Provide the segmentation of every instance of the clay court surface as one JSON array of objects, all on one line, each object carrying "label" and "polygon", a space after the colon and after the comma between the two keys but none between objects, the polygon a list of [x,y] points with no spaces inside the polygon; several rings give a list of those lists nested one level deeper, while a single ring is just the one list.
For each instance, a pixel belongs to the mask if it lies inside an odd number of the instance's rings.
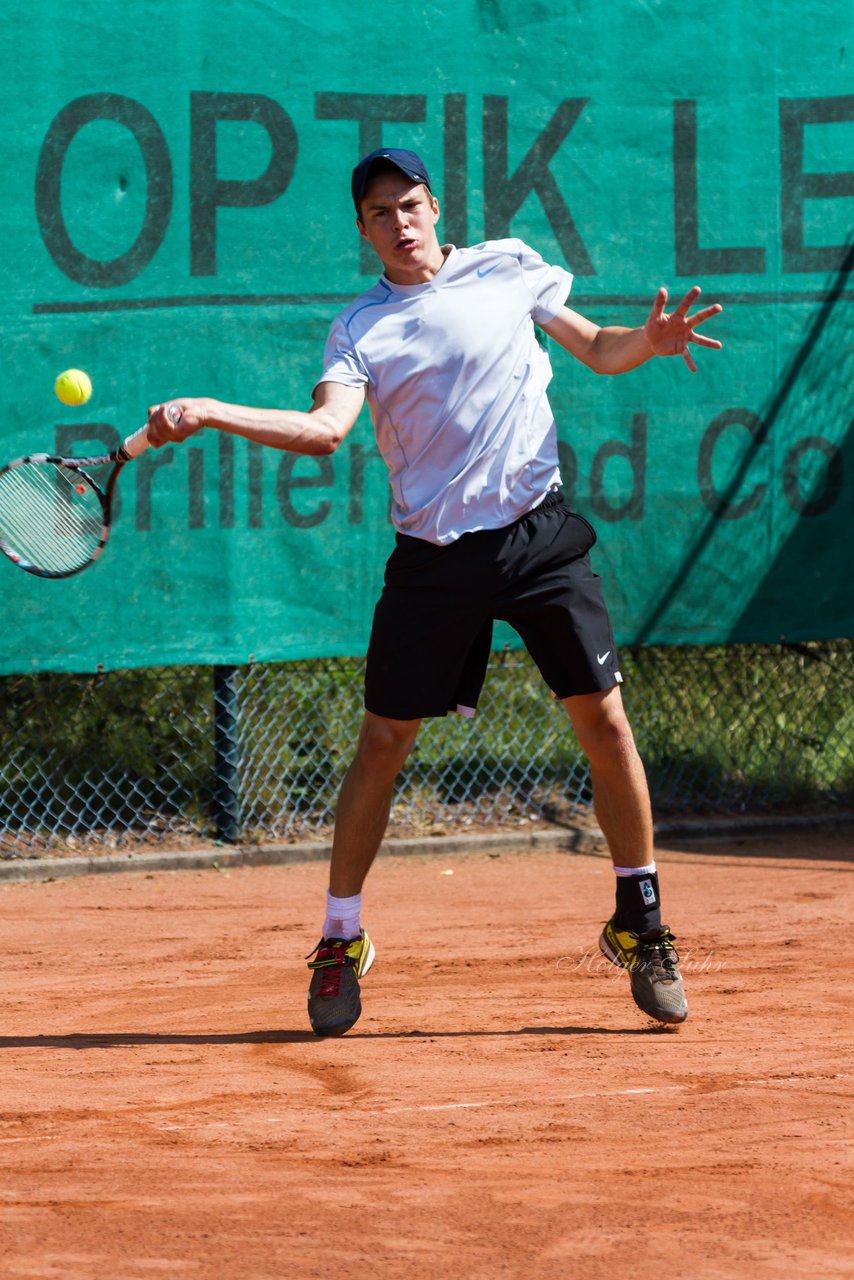
[{"label": "clay court surface", "polygon": [[363,1018],[344,1040],[319,1041],[306,1030],[304,956],[316,941],[325,884],[325,864],[101,876],[0,885],[4,957],[3,1029],[0,1038],[0,1277],[126,1280],[155,1276],[255,1280],[355,1275],[433,1279],[679,1277],[823,1280],[854,1275],[854,1008],[851,979],[854,866],[850,835],[802,835],[676,846],[659,851],[667,919],[677,933],[691,1002],[690,1020],[677,1030],[656,1030],[629,1000],[626,978],[599,961],[595,938],[612,901],[612,878],[604,852],[381,857],[368,884],[366,921],[377,944],[378,961],[363,986]]}]

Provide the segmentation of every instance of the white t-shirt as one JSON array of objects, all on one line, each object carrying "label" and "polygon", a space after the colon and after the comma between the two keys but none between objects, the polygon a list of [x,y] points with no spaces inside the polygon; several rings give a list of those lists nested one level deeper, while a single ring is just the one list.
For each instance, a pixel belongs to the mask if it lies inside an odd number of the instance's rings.
[{"label": "white t-shirt", "polygon": [[548,356],[536,339],[533,322],[546,323],[555,316],[570,292],[573,277],[564,268],[550,265],[519,239],[504,239],[462,249],[446,246],[446,263],[429,283],[403,286],[382,278],[333,320],[326,347],[322,380],[366,389],[379,449],[390,471],[393,524],[398,531],[439,544],[450,543],[466,532],[504,527],[532,508],[559,480],[556,429],[546,392],[552,373]]}]

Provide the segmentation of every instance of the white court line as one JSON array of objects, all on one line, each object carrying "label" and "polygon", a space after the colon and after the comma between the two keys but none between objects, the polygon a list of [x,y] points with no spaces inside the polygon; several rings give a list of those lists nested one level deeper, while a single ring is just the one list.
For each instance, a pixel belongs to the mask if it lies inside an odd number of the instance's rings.
[{"label": "white court line", "polygon": [[432,1104],[381,1109],[383,1114],[394,1114],[423,1111],[425,1112],[461,1109],[470,1109],[494,1106],[510,1106],[515,1104],[520,1100],[517,1098],[505,1100],[495,1100],[479,1102],[465,1102],[442,1104]]},{"label": "white court line", "polygon": [[[366,1109],[372,1114],[397,1114],[417,1112],[433,1112],[463,1109],[478,1109],[486,1107],[515,1106],[526,1100],[516,1096],[510,1098],[479,1101],[464,1101],[441,1104],[421,1104],[413,1106],[399,1106],[387,1108],[374,1108]],[[586,1091],[560,1095],[562,1099],[594,1098],[663,1093],[683,1091],[687,1086],[644,1087],[605,1091]],[[193,1130],[221,1127],[227,1127],[227,1122],[203,1122],[189,1125],[176,1124],[156,1125],[157,1129],[162,1131]],[[291,1123],[292,1117],[269,1116],[264,1118],[265,1123]]]},{"label": "white court line", "polygon": [[762,1079],[751,1079],[741,1082],[745,1084],[768,1086],[772,1087],[789,1084],[813,1085],[838,1081],[846,1081],[854,1079],[854,1075],[843,1073],[834,1073],[830,1075],[800,1075]]},{"label": "white court line", "polygon": [[58,1140],[61,1135],[55,1134],[35,1134],[23,1137],[9,1137],[0,1138],[0,1145],[5,1145],[21,1143],[42,1143],[44,1142]]},{"label": "white court line", "polygon": [[[519,1105],[523,1100],[517,1096],[509,1099],[472,1102],[458,1102],[443,1104],[422,1104],[414,1106],[396,1107],[382,1109],[383,1114],[442,1111],[460,1109],[471,1109],[487,1107]],[[648,1087],[600,1091],[589,1091],[560,1094],[559,1101],[586,1098],[599,1098],[646,1094],[659,1094],[685,1091],[687,1086],[676,1085],[656,1088]]]},{"label": "white court line", "polygon": [[[596,1098],[665,1094],[693,1091],[694,1085],[674,1085],[655,1087],[637,1087],[615,1090],[574,1092],[560,1094],[556,1101]],[[442,1104],[426,1104],[378,1109],[383,1114],[394,1114],[418,1112],[428,1112],[518,1105],[524,1100],[519,1097],[473,1102],[458,1102]],[[854,1078],[850,1075],[837,1074],[827,1077],[809,1077],[797,1076],[774,1078],[757,1078],[746,1080],[735,1080],[727,1084],[722,1082],[720,1091],[748,1086],[776,1087],[789,1084],[800,1084],[806,1086],[817,1083]]]},{"label": "white court line", "polygon": [[[237,1127],[232,1121],[209,1121],[186,1124],[156,1124],[151,1121],[151,1127],[161,1132],[182,1131],[197,1131],[215,1128],[222,1128],[233,1129]],[[293,1116],[265,1116],[256,1120],[250,1120],[249,1125],[256,1125],[262,1122],[266,1124],[293,1124]]]},{"label": "white court line", "polygon": [[[518,1096],[509,1098],[474,1101],[462,1101],[439,1104],[424,1104],[383,1108],[353,1108],[368,1114],[403,1114],[421,1112],[435,1112],[517,1106],[528,1100]],[[682,1093],[694,1091],[694,1085],[673,1085],[654,1087],[637,1087],[599,1091],[581,1091],[561,1094],[558,1101],[566,1101],[589,1098],[598,1099],[603,1098]],[[806,1078],[799,1076],[762,1079],[755,1078],[722,1085],[723,1089],[734,1089],[746,1086],[760,1086],[773,1087],[789,1084],[807,1085],[811,1083],[854,1079],[851,1074],[836,1074],[829,1077]],[[188,1124],[153,1124],[152,1127],[160,1131],[195,1131],[234,1127],[230,1122],[208,1121]],[[264,1116],[264,1124],[292,1124],[293,1116]],[[27,1138],[0,1138],[0,1143],[27,1142]]]}]

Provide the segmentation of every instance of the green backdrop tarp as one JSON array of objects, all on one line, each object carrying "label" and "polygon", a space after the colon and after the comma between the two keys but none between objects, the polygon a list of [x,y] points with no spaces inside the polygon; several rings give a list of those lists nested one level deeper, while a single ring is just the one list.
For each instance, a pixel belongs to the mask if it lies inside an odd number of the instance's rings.
[{"label": "green backdrop tarp", "polygon": [[[700,352],[696,377],[678,360],[658,361],[621,378],[599,379],[554,348],[552,400],[560,426],[566,492],[601,535],[594,554],[621,642],[767,641],[853,634],[850,557],[854,454],[851,421],[850,267],[854,205],[854,94],[851,4],[827,0],[804,11],[786,0],[680,4],[436,0],[401,12],[336,0],[315,9],[286,0],[141,0],[134,5],[39,0],[11,7],[0,57],[4,164],[2,455],[44,450],[91,452],[141,425],[148,403],[187,393],[246,403],[307,407],[331,316],[379,274],[354,231],[348,174],[360,154],[384,142],[422,151],[441,200],[443,238],[461,244],[513,233],[576,273],[571,304],[600,323],[640,323],[660,282],[677,295],[696,280],[726,311],[708,326],[726,343],[723,353]],[[123,473],[117,529],[96,567],[70,581],[42,582],[0,562],[6,625],[0,643],[0,673],[363,653],[391,536],[384,474],[366,414],[332,459],[294,458],[214,435],[143,457]],[[68,365],[86,369],[95,387],[87,406],[66,410],[53,397],[54,376]]]}]

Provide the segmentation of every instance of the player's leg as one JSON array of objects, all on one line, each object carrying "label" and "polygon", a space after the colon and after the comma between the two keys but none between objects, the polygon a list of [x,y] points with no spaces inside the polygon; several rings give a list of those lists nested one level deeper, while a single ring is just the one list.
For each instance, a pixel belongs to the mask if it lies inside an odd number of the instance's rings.
[{"label": "player's leg", "polygon": [[618,685],[603,693],[562,698],[580,743],[589,761],[595,812],[610,849],[616,875],[616,909],[605,925],[598,945],[611,963],[629,970],[633,999],[643,1011],[660,1021],[677,1024],[687,1017],[687,1001],[670,930],[662,924],[660,891],[653,849],[652,817],[646,777],[623,706]]},{"label": "player's leg", "polygon": [[447,548],[400,536],[387,564],[384,589],[374,615],[365,676],[365,715],[355,755],[340,790],[323,936],[310,967],[314,970],[309,995],[309,1013],[313,1029],[320,1035],[344,1034],[355,1022],[361,1011],[358,978],[367,972],[374,957],[374,948],[360,921],[362,885],[378,849],[388,821],[395,780],[413,745],[421,719],[454,711],[473,716],[489,655],[492,622],[478,604],[476,588],[484,576],[471,561],[471,547],[458,542]]},{"label": "player's leg", "polygon": [[502,560],[508,565],[507,585],[501,596],[498,614],[517,628],[554,695],[565,704],[590,763],[596,813],[611,850],[616,874],[616,908],[600,939],[601,949],[612,962],[630,970],[632,995],[640,1008],[663,1022],[680,1022],[688,1012],[671,933],[661,922],[659,889],[653,854],[651,811],[645,775],[622,704],[619,687],[622,681],[613,633],[597,575],[593,574],[587,554],[596,537],[589,525],[560,502],[547,500],[513,530]]},{"label": "player's leg", "polygon": [[415,742],[420,720],[396,720],[366,712],[358,739],[355,755],[348,769],[339,794],[322,938],[309,961],[313,972],[308,994],[308,1008],[312,1029],[320,1036],[342,1035],[354,1025],[361,1013],[359,979],[368,973],[374,958],[374,945],[361,924],[361,888],[382,841],[388,821],[395,780]]},{"label": "player's leg", "polygon": [[615,865],[628,868],[646,867],[653,859],[653,835],[651,809],[645,773],[623,705],[619,685],[604,691],[573,696],[562,699],[589,764],[595,811]]},{"label": "player's leg", "polygon": [[330,870],[330,893],[338,898],[359,893],[379,847],[388,822],[395,781],[415,742],[420,720],[396,720],[366,712],[359,735],[355,755],[347,771],[339,793]]}]

